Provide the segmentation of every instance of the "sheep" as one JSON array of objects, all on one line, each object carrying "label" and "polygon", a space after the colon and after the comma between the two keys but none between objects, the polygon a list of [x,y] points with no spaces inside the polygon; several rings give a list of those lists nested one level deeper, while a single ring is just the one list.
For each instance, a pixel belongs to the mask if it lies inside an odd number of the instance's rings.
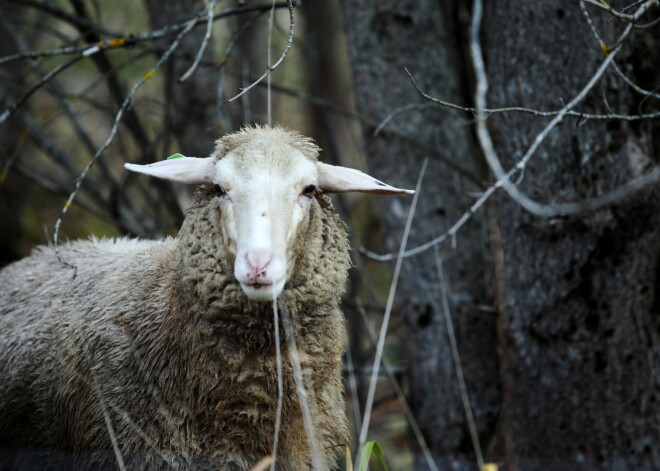
[{"label": "sheep", "polygon": [[[317,161],[319,150],[312,140],[286,128],[250,127],[218,139],[213,155],[205,158],[181,157],[143,166],[126,164],[128,170],[199,186],[177,237],[154,241],[128,239],[76,241],[59,246],[60,258],[77,267],[77,277],[55,258],[54,247],[40,247],[30,256],[3,268],[0,277],[0,469],[116,469],[121,459],[128,469],[189,469],[248,470],[272,451],[278,389],[274,341],[273,298],[287,307],[293,321],[322,469],[331,469],[347,434],[341,368],[345,328],[340,303],[350,263],[346,229],[325,193],[355,191],[387,195],[413,192],[392,187],[358,171]],[[277,470],[310,469],[310,454],[290,361],[283,342],[283,400],[277,459]]]}]

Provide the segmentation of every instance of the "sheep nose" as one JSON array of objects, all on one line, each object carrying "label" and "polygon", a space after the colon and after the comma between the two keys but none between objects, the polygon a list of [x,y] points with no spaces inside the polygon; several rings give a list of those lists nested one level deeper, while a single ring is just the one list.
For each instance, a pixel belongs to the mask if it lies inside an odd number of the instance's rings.
[{"label": "sheep nose", "polygon": [[247,277],[252,282],[261,281],[268,278],[268,274],[267,269],[271,262],[272,258],[272,252],[268,249],[261,248],[251,250],[246,253],[246,260],[250,270]]}]

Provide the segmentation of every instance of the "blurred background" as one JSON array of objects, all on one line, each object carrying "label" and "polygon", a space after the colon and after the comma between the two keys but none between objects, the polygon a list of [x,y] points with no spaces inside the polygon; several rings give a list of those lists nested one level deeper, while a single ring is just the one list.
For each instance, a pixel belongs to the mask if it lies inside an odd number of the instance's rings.
[{"label": "blurred background", "polygon": [[[587,84],[610,53],[617,56],[573,112],[546,137],[523,170],[514,174],[515,187],[549,211],[532,213],[502,190],[492,192],[494,181],[476,133],[477,113],[450,106],[474,107],[476,82],[469,32],[474,15],[473,2],[417,0],[310,0],[293,2],[295,23],[292,49],[271,76],[272,121],[313,137],[322,148],[322,161],[358,168],[397,187],[414,188],[424,160],[429,159],[407,244],[410,249],[450,233],[425,250],[404,259],[385,345],[386,370],[381,367],[368,438],[378,441],[392,470],[477,469],[484,461],[497,463],[501,469],[547,470],[660,470],[660,202],[657,181],[660,140],[660,8],[655,1],[487,1],[477,40],[483,52],[489,87],[486,97],[488,108],[526,107],[528,111],[489,111],[486,125],[505,171],[516,165],[555,115],[540,115],[540,111],[560,111]],[[209,156],[216,138],[248,124],[268,122],[268,92],[265,80],[234,101],[227,101],[267,71],[269,43],[273,62],[283,53],[291,32],[288,2],[242,1],[185,2],[180,0],[0,0],[0,266],[27,255],[35,245],[52,243],[55,223],[67,206],[58,239],[124,236],[155,238],[176,234],[190,200],[189,189],[125,172],[124,162],[149,163],[178,152],[190,156]],[[337,209],[351,229],[353,267],[345,300],[347,323],[346,395],[355,440],[349,445],[355,454],[373,361],[396,256],[380,262],[359,248],[381,254],[398,252],[411,203],[411,197],[333,196]],[[460,355],[460,368],[452,351],[452,335]],[[78,184],[79,189],[69,208],[65,203]],[[273,28],[268,27],[272,4],[275,8]],[[466,416],[465,398],[473,411]]]}]

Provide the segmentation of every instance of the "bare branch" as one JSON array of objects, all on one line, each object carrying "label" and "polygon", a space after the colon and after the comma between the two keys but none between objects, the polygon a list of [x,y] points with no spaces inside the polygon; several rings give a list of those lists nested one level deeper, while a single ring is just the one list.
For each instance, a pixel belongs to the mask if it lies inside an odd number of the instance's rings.
[{"label": "bare branch", "polygon": [[[633,82],[629,77],[624,74],[615,61],[611,65],[616,72],[632,89],[641,94],[647,96],[660,99],[660,94],[645,90]],[[584,3],[580,3],[580,8],[593,34],[602,50],[606,52],[609,48],[600,35],[588,11],[584,5]]]},{"label": "bare branch", "polygon": [[644,24],[634,24],[634,27],[638,29],[648,29],[653,27],[660,23],[660,17],[656,18],[656,19]]},{"label": "bare branch", "polygon": [[[518,112],[530,114],[539,117],[550,117],[557,116],[563,110],[549,111],[542,111],[524,107],[515,107],[489,108],[479,109],[475,107],[466,107],[439,99],[427,94],[421,89],[408,69],[404,69],[408,75],[420,95],[426,99],[444,107],[472,113],[476,115],[480,113],[487,115],[496,113],[513,112]],[[600,114],[586,113],[570,110],[564,113],[569,116],[573,116],[578,118],[580,122],[588,120],[614,120],[633,121],[655,119],[660,118],[660,111],[645,114],[633,115],[609,114]],[[413,109],[416,105],[407,105],[407,106],[394,111],[393,115]],[[386,124],[381,123],[381,128]],[[390,120],[392,115],[389,115]]]},{"label": "bare branch", "polygon": [[[616,17],[623,20],[631,21],[635,21],[637,18],[633,15],[620,12],[614,9],[607,3],[603,1],[591,0],[577,0],[581,3],[586,3],[593,6],[606,11]],[[637,4],[641,2],[636,2],[636,3],[627,7],[628,8]]]},{"label": "bare branch", "polygon": [[[164,27],[160,29],[146,32],[133,34],[128,36],[109,40],[100,41],[95,44],[87,44],[62,48],[51,49],[44,51],[36,51],[24,52],[10,55],[0,58],[0,65],[22,59],[31,59],[61,55],[67,55],[76,54],[88,50],[95,52],[98,50],[105,50],[115,48],[122,48],[131,47],[139,43],[148,41],[152,41],[176,34],[188,27],[189,19],[187,21]],[[251,12],[259,11],[260,12],[269,10],[271,7],[271,3],[266,4],[246,5],[233,8],[228,8],[213,17],[214,21],[219,19]],[[206,18],[203,11],[194,18],[195,23],[193,27],[206,23]],[[276,8],[281,8],[289,6],[290,2],[276,2]],[[299,2],[296,2],[292,4],[296,7]]]},{"label": "bare branch", "polygon": [[5,2],[15,4],[19,6],[33,8],[46,13],[70,24],[79,29],[89,29],[101,34],[111,37],[118,38],[122,37],[123,35],[117,32],[108,30],[80,16],[75,16],[48,3],[44,2],[40,2],[33,0],[1,0]]},{"label": "bare branch", "polygon": [[15,113],[18,108],[22,105],[41,87],[58,74],[76,63],[85,57],[85,53],[81,53],[62,64],[61,64],[45,75],[25,94],[0,115],[0,123],[2,123]]},{"label": "bare branch", "polygon": [[288,35],[287,43],[279,59],[273,65],[269,65],[265,73],[250,85],[242,89],[240,93],[228,100],[230,102],[242,96],[268,76],[281,64],[288,54],[292,45],[294,33],[295,21],[293,8],[294,8],[292,0],[288,0],[290,18],[289,37]]},{"label": "bare branch", "polygon": [[206,32],[199,49],[195,59],[193,63],[186,73],[185,73],[179,78],[178,82],[181,83],[187,80],[194,72],[202,58],[212,34],[213,20],[213,15],[215,7],[216,0],[210,0],[209,4],[207,8],[207,27]]},{"label": "bare branch", "polygon": [[61,257],[58,245],[59,231],[60,226],[72,202],[76,196],[82,183],[95,163],[112,143],[117,132],[119,124],[125,112],[129,107],[133,98],[139,89],[147,80],[151,78],[164,62],[167,61],[185,35],[189,33],[196,24],[196,18],[188,21],[187,27],[182,30],[168,49],[142,79],[137,82],[130,91],[116,115],[110,134],[103,145],[99,149],[81,173],[76,179],[74,189],[67,200],[55,224],[53,240],[54,248],[56,256],[59,262],[68,267],[74,269],[74,279],[77,273],[77,267],[69,262],[64,261]]},{"label": "bare branch", "polygon": [[[532,200],[519,190],[510,180],[511,170],[505,174],[495,150],[487,128],[485,118],[482,113],[478,118],[476,123],[478,140],[488,163],[493,172],[502,186],[515,201],[533,214],[546,217],[553,214],[561,214],[568,208],[552,205],[542,205]],[[526,164],[553,128],[560,123],[568,112],[584,99],[600,79],[621,49],[623,42],[633,30],[630,22],[617,41],[617,46],[611,51],[593,76],[574,98],[567,104],[560,111],[537,136],[523,157],[512,170],[523,170]],[[474,18],[470,36],[470,51],[477,81],[475,96],[475,103],[478,109],[485,109],[487,85],[487,79],[478,36],[479,26]],[[632,17],[636,20],[653,4],[655,0],[647,0]],[[480,4],[480,0],[475,0],[475,5]],[[586,206],[578,204],[578,209]]]}]

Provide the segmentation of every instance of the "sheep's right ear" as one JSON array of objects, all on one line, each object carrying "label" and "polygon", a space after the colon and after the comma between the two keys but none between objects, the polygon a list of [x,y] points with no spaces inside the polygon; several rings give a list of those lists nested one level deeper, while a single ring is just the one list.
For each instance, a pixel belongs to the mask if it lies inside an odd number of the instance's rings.
[{"label": "sheep's right ear", "polygon": [[395,188],[376,179],[365,173],[351,168],[326,164],[318,161],[316,164],[318,172],[319,187],[323,192],[330,193],[355,192],[361,192],[382,195],[415,194],[415,190],[410,190]]},{"label": "sheep's right ear", "polygon": [[145,174],[156,177],[178,182],[190,184],[213,184],[213,180],[215,173],[215,159],[211,157],[202,158],[188,157],[179,157],[161,161],[146,165],[142,165],[126,163],[125,168],[131,171]]}]

